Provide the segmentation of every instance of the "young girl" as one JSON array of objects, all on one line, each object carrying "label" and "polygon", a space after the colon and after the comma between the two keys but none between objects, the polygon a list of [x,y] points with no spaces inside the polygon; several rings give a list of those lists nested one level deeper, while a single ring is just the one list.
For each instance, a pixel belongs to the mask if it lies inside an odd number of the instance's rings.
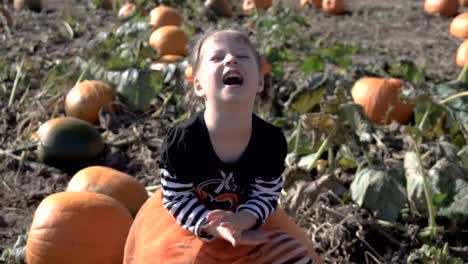
[{"label": "young girl", "polygon": [[282,185],[282,175],[287,149],[287,144],[281,129],[270,124],[253,113],[256,95],[264,90],[261,60],[249,38],[239,31],[225,30],[208,34],[198,41],[193,54],[193,86],[195,94],[204,100],[205,108],[186,121],[170,129],[161,148],[161,174],[162,191],[155,193],[140,210],[129,233],[125,251],[124,264],[172,263],[176,264],[287,263],[320,263],[319,259],[305,233],[290,220],[285,212],[276,208]]}]

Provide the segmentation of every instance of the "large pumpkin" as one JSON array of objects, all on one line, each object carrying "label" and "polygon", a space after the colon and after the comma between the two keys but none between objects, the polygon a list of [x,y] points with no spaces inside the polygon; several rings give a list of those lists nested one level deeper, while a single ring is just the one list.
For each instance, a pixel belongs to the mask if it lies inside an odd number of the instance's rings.
[{"label": "large pumpkin", "polygon": [[468,12],[466,12],[456,16],[452,21],[450,25],[450,34],[455,37],[463,39],[468,38]]},{"label": "large pumpkin", "polygon": [[176,26],[163,26],[154,31],[150,36],[149,41],[149,45],[157,51],[160,56],[169,55],[173,55],[186,56],[186,47],[188,43],[188,38],[185,32],[180,28]]},{"label": "large pumpkin", "polygon": [[72,117],[57,117],[49,120],[40,126],[38,130],[32,138],[39,142],[37,152],[38,159],[40,162],[66,170],[73,170],[79,167],[95,163],[101,156],[104,147],[104,143],[98,130],[88,122]]},{"label": "large pumpkin", "polygon": [[344,13],[345,13],[345,7],[344,0],[323,0],[322,5],[322,9],[326,12],[330,14],[336,15],[340,15]]},{"label": "large pumpkin", "polygon": [[424,5],[424,10],[429,14],[436,14],[438,13],[442,16],[450,17],[456,15],[460,6],[460,4],[458,0],[425,0]]},{"label": "large pumpkin", "polygon": [[112,104],[115,98],[115,93],[112,86],[102,81],[92,80],[85,80],[73,87],[67,94],[65,100],[65,111],[67,115],[87,121],[93,124],[97,124],[99,121],[99,112],[101,109],[108,112],[113,111],[113,106]]},{"label": "large pumpkin", "polygon": [[271,7],[273,2],[272,0],[244,0],[243,3],[242,8],[244,12],[248,12],[255,9],[267,9]]},{"label": "large pumpkin", "polygon": [[392,78],[388,79],[380,78],[365,77],[357,81],[352,88],[351,94],[355,103],[361,105],[369,118],[374,122],[380,124],[388,124],[394,120],[402,124],[407,123],[411,118],[413,111],[413,105],[402,102],[399,98],[403,83],[400,79]]},{"label": "large pumpkin", "polygon": [[456,64],[461,67],[463,67],[468,61],[468,39],[467,39],[460,45],[457,51],[456,60]]},{"label": "large pumpkin", "polygon": [[150,11],[150,20],[149,24],[152,26],[156,29],[157,29],[164,26],[172,25],[177,26],[181,26],[183,22],[183,18],[176,9],[171,7],[165,6],[159,6],[157,7],[156,7]]},{"label": "large pumpkin", "polygon": [[102,194],[87,192],[59,192],[46,197],[39,205],[35,212],[28,235],[26,249],[26,259],[28,264],[119,264],[123,262],[123,256],[126,239],[133,220],[127,209],[113,198]]},{"label": "large pumpkin", "polygon": [[84,191],[95,192],[107,195],[117,200],[127,207],[131,214],[135,216],[142,204],[147,200],[148,196],[144,185],[134,178],[127,174],[111,168],[102,166],[91,166],[78,171],[69,182],[66,191]]}]

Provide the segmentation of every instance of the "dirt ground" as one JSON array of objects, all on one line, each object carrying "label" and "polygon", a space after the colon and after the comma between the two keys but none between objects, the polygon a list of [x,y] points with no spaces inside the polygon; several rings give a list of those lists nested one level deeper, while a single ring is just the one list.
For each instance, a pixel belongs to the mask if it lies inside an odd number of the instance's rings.
[{"label": "dirt ground", "polygon": [[[63,97],[47,98],[41,97],[40,82],[56,61],[82,53],[88,41],[101,30],[111,27],[116,20],[115,14],[109,11],[93,9],[89,2],[75,0],[70,11],[81,26],[79,33],[73,40],[67,39],[59,22],[64,13],[60,10],[38,13],[25,10],[13,13],[15,22],[9,31],[0,32],[0,66],[3,62],[14,68],[23,58],[28,61],[27,77],[29,81],[29,88],[20,86],[15,99],[20,103],[22,97],[37,98],[36,103],[27,105],[19,103],[8,107],[10,91],[14,81],[14,76],[0,80],[0,253],[7,248],[11,248],[19,235],[26,233],[36,207],[43,198],[52,193],[63,190],[71,175],[50,167],[34,162],[34,153],[21,151],[19,142],[24,142],[27,132],[32,130],[54,113],[62,111],[57,105],[63,101]],[[422,0],[347,0],[348,13],[342,16],[331,16],[315,10],[307,10],[307,20],[311,26],[309,30],[318,36],[322,36],[324,43],[338,43],[355,45],[360,48],[354,58],[354,62],[393,62],[403,59],[413,61],[417,64],[425,67],[427,76],[435,83],[456,78],[460,70],[455,64],[455,53],[462,40],[452,37],[449,33],[450,18],[428,15],[424,13]],[[158,172],[154,161],[158,155],[157,146],[137,143],[107,148],[102,164],[119,169],[134,176],[148,186],[158,183]],[[121,133],[122,138],[136,130],[156,142],[162,135],[157,120],[141,121],[139,127],[129,127]],[[10,154],[4,154],[13,150],[17,150]]]}]

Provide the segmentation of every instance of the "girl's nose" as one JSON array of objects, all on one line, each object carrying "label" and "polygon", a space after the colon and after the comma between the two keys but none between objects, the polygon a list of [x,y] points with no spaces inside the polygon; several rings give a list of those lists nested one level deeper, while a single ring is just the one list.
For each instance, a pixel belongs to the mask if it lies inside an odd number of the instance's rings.
[{"label": "girl's nose", "polygon": [[237,64],[238,62],[237,58],[236,57],[231,55],[232,54],[227,54],[225,58],[224,63],[225,66],[233,64]]}]

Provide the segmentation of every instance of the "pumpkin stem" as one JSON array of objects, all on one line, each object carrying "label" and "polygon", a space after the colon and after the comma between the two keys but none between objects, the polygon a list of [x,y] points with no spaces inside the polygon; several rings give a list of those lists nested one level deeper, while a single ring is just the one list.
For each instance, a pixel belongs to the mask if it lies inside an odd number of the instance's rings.
[{"label": "pumpkin stem", "polygon": [[[447,103],[452,100],[462,97],[468,96],[468,91],[463,91],[465,92],[461,92],[448,97],[449,98],[444,99],[439,102],[439,104],[443,105]],[[468,63],[466,64],[467,66],[468,64]]]},{"label": "pumpkin stem", "polygon": [[468,61],[464,66],[457,79],[457,80],[463,82],[467,82],[468,84]]}]

